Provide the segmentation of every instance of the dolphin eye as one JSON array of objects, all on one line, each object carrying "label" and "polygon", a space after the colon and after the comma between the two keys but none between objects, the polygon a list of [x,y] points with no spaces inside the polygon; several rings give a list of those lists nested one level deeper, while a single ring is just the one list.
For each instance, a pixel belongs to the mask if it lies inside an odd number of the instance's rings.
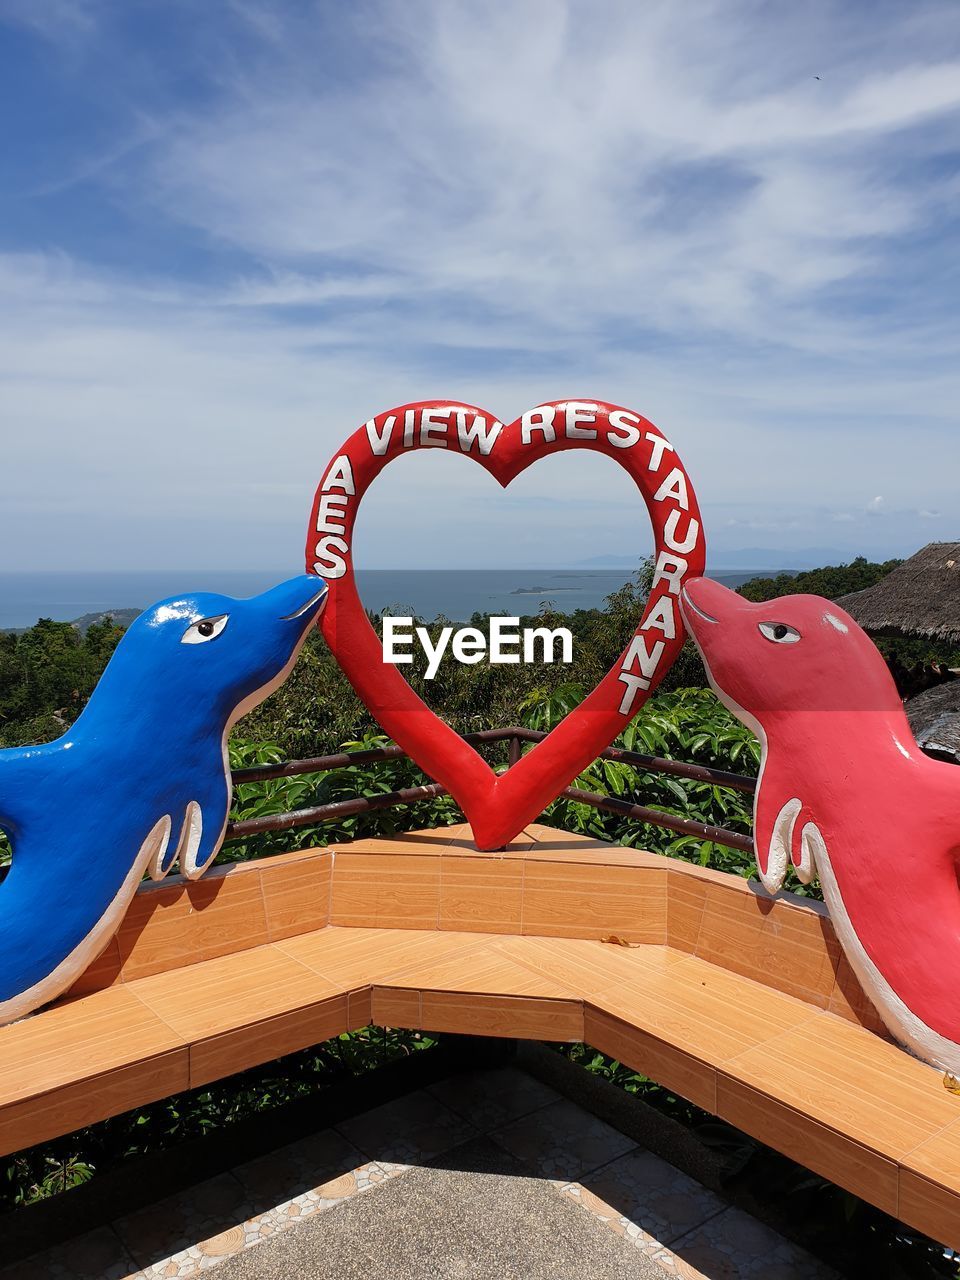
[{"label": "dolphin eye", "polygon": [[221,634],[227,624],[229,615],[219,615],[219,616],[202,619],[194,623],[186,630],[181,639],[181,643],[190,644],[199,644],[215,638]]},{"label": "dolphin eye", "polygon": [[765,622],[759,624],[759,630],[766,639],[776,644],[794,644],[800,641],[802,635],[796,628],[784,623]]}]

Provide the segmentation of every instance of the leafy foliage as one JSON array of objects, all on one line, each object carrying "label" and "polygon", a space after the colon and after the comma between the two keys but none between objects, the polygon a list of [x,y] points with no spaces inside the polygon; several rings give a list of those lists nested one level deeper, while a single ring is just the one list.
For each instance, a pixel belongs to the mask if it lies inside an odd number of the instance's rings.
[{"label": "leafy foliage", "polygon": [[738,587],[739,593],[749,600],[759,602],[796,594],[812,594],[835,600],[841,596],[872,587],[904,562],[898,559],[892,559],[881,563],[871,562],[861,555],[848,564],[824,567],[792,574],[781,574],[774,578],[754,578]]},{"label": "leafy foliage", "polygon": [[[428,780],[411,760],[401,757],[370,765],[353,764],[341,769],[236,785],[230,820],[244,821],[361,797],[371,798],[423,784]],[[307,827],[299,827],[228,842],[217,861],[235,861],[329,843],[433,826],[444,826],[461,820],[460,813],[451,797],[445,796],[398,808],[383,809]],[[276,742],[260,743],[234,738],[230,745],[231,769],[279,763],[284,757]],[[367,751],[390,744],[384,735],[370,734],[363,738],[339,744],[339,749],[351,752]]]},{"label": "leafy foliage", "polygon": [[75,720],[96,684],[123,631],[109,619],[90,626],[84,635],[71,624],[44,619],[25,632],[0,632],[0,747],[47,740],[60,735]]}]

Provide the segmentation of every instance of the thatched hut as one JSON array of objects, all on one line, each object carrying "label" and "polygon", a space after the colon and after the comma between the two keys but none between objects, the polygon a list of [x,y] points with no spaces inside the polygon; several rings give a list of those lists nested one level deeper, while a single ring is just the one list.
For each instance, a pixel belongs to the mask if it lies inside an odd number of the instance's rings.
[{"label": "thatched hut", "polygon": [[872,634],[922,637],[960,645],[960,542],[948,543],[931,543],[872,587],[840,598],[838,602],[867,631]]},{"label": "thatched hut", "polygon": [[[872,587],[843,597],[838,602],[866,631],[876,636],[920,638],[960,648],[960,543],[931,543]],[[934,757],[960,764],[960,679],[942,663],[922,663],[907,667],[894,652],[887,659],[902,696],[908,698],[906,708],[916,740],[923,750]]]},{"label": "thatched hut", "polygon": [[918,744],[926,753],[946,761],[960,764],[960,678],[927,690],[909,701],[906,705],[907,715]]}]

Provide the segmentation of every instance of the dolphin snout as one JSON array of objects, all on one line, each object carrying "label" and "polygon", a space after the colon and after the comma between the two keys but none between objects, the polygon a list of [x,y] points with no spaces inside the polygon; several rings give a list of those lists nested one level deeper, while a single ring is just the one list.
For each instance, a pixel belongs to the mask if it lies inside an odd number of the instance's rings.
[{"label": "dolphin snout", "polygon": [[705,579],[691,579],[686,582],[681,593],[681,604],[684,613],[688,618],[691,613],[701,620],[711,624],[717,624],[719,619],[706,611],[697,601],[698,595],[702,600],[702,594],[696,589],[704,584]]},{"label": "dolphin snout", "polygon": [[[301,606],[291,613],[282,616],[281,621],[294,620],[306,616],[316,606],[320,606],[325,599],[327,592],[326,584],[324,584],[309,597]],[[316,612],[321,611],[317,607]]]},{"label": "dolphin snout", "polygon": [[739,595],[718,583],[706,578],[692,578],[685,583],[680,602],[684,618],[695,638],[728,619],[734,610],[751,607]]},{"label": "dolphin snout", "polygon": [[327,585],[319,576],[305,574],[284,582],[266,592],[258,598],[267,613],[282,621],[304,620],[319,613],[327,594]]}]

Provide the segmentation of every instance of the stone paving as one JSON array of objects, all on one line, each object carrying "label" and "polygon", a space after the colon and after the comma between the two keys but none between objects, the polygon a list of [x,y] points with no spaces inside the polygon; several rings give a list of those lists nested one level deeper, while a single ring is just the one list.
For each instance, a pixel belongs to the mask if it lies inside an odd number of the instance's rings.
[{"label": "stone paving", "polygon": [[1,1272],[0,1280],[176,1280],[221,1268],[220,1280],[265,1276],[312,1276],[333,1279],[430,1276],[481,1280],[485,1276],[674,1277],[684,1280],[835,1280],[830,1269],[597,1118],[522,1071],[510,1067],[458,1076],[382,1106],[243,1165]]}]

